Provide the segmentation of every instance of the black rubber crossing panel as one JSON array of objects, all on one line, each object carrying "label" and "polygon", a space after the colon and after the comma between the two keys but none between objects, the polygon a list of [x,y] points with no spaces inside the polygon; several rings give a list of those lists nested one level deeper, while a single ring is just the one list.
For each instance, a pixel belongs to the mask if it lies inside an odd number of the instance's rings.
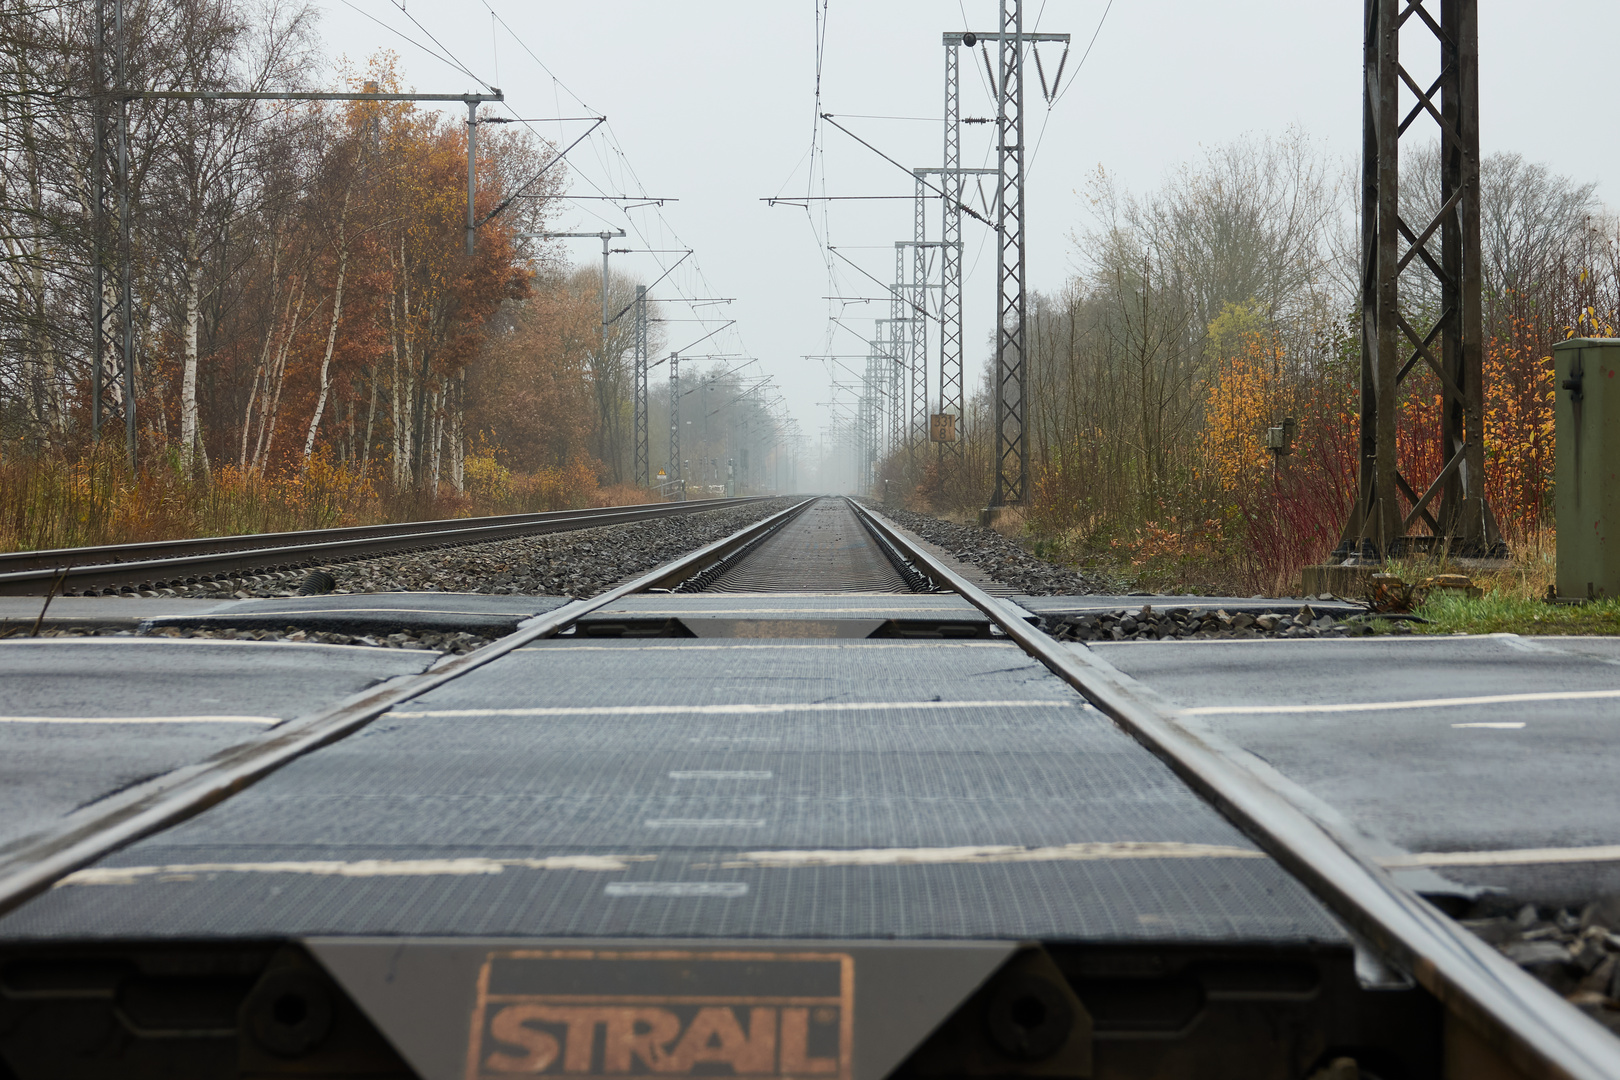
[{"label": "black rubber crossing panel", "polygon": [[1315,900],[1140,747],[1017,648],[999,643],[554,642],[523,650],[426,695],[354,736],[297,762],[187,823],[120,852],[0,921],[0,939],[358,934],[792,938],[1029,938],[1089,941],[1344,942],[1342,930]]}]

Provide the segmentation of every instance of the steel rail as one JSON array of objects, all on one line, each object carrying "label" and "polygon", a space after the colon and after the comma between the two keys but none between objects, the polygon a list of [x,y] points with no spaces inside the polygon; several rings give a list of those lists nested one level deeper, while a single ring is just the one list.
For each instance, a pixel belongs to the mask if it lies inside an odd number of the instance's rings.
[{"label": "steel rail", "polygon": [[1053,671],[1169,766],[1185,782],[1227,816],[1355,930],[1438,999],[1450,1013],[1527,1075],[1582,1080],[1612,1080],[1620,1075],[1620,1040],[1413,892],[1399,885],[1353,838],[1307,814],[1251,772],[1240,767],[1179,723],[1180,708],[1082,646],[1061,644],[1025,621],[1009,603],[996,599],[912,541],[879,514],[849,500],[864,523],[896,545],[924,573],[978,607],[1014,642]]},{"label": "steel rail", "polygon": [[289,721],[205,759],[113,795],[70,814],[51,827],[0,846],[0,915],[17,907],[64,876],[132,842],[184,820],[230,797],[295,759],[354,733],[384,712],[539,639],[553,636],[581,617],[627,595],[662,586],[694,573],[785,523],[813,502],[808,499],[587,600],[577,600],[523,622],[515,632],[467,654],[445,659],[419,675],[400,677],[309,715]]},{"label": "steel rail", "polygon": [[167,581],[291,569],[377,556],[675,516],[759,501],[769,496],[740,498],[425,522],[171,541],[0,555],[0,595],[38,595],[60,581],[58,588],[68,591],[124,585],[134,582]]}]

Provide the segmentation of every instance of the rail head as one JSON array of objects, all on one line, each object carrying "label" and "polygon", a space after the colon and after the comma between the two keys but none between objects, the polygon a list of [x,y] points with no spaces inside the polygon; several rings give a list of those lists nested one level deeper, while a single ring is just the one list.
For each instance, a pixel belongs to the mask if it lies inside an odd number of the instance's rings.
[{"label": "rail head", "polygon": [[1453,1014],[1525,1074],[1575,1080],[1612,1080],[1620,1075],[1620,1040],[1413,892],[1399,885],[1354,839],[1313,818],[1252,773],[1234,764],[1179,722],[1180,708],[1083,647],[1058,643],[903,534],[897,525],[851,499],[858,517],[893,543],[924,573],[978,607],[1013,641],[1080,692],[1087,700],[1145,746],[1307,886],[1349,926],[1413,976]]}]

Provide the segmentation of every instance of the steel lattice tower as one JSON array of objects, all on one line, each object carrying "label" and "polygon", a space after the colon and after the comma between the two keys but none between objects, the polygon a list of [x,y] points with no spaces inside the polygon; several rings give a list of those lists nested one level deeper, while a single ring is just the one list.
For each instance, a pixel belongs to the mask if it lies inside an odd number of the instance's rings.
[{"label": "steel lattice tower", "polygon": [[894,279],[890,291],[890,319],[888,325],[888,353],[892,362],[890,384],[888,448],[892,453],[907,445],[910,425],[907,408],[909,400],[906,384],[906,372],[910,341],[914,335],[914,319],[911,311],[907,275],[906,247],[896,242]]},{"label": "steel lattice tower", "polygon": [[636,291],[634,325],[634,470],[635,482],[644,488],[650,483],[650,453],[648,423],[648,333],[647,288],[638,284]]},{"label": "steel lattice tower", "polygon": [[904,439],[914,468],[920,463],[920,456],[929,438],[927,351],[927,311],[926,202],[924,179],[918,174],[915,178],[913,257],[910,297],[913,309],[910,331],[910,353],[907,364],[910,376],[909,427]]},{"label": "steel lattice tower", "polygon": [[993,381],[996,437],[996,474],[990,505],[1022,504],[1028,495],[1028,445],[1025,436],[1025,408],[1027,388],[1025,220],[1024,93],[1022,0],[1001,0],[1000,32],[998,37],[997,134],[998,181],[996,214],[999,254],[995,363]]},{"label": "steel lattice tower", "polygon": [[[955,416],[960,439],[964,407],[963,383],[962,226],[961,199],[963,188],[960,166],[959,66],[957,49],[963,42],[963,35],[947,33],[944,37],[945,57],[944,147],[940,187],[946,195],[942,199],[942,269],[939,389],[939,413]],[[940,442],[939,447],[940,480],[943,484],[946,456],[958,454],[957,443]]]},{"label": "steel lattice tower", "polygon": [[[1483,494],[1483,319],[1481,291],[1477,0],[1365,0],[1362,245],[1362,342],[1359,487],[1338,554],[1391,555],[1411,546],[1412,530],[1421,522],[1433,536],[1470,555],[1501,550],[1500,534]],[[1398,469],[1398,386],[1421,361],[1437,378],[1441,387],[1440,470],[1420,494]],[[1441,182],[1435,217],[1417,228],[1400,216],[1399,140],[1414,123],[1425,117],[1436,124],[1440,134]],[[1408,267],[1433,274],[1440,287],[1440,317],[1425,334],[1411,325],[1401,305],[1400,276]],[[1408,25],[1439,44],[1439,77],[1425,90],[1400,63],[1401,31]],[[1414,94],[1415,104],[1401,116],[1400,86]],[[1428,246],[1438,233],[1439,257]],[[1439,3],[1440,20],[1429,10]]]}]

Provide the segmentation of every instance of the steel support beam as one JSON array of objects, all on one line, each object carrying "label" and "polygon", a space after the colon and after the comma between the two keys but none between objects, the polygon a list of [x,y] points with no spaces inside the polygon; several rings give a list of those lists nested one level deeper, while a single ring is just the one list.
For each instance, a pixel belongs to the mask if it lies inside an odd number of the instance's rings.
[{"label": "steel support beam", "polygon": [[890,318],[888,323],[887,352],[891,360],[888,409],[888,451],[894,453],[906,445],[909,426],[907,407],[909,399],[906,386],[906,363],[916,322],[911,289],[907,280],[907,254],[903,244],[897,243],[895,249],[894,283],[890,291]]},{"label": "steel support beam", "polygon": [[634,321],[634,476],[636,485],[647,487],[650,483],[650,449],[648,419],[648,319],[646,286],[637,285]]},{"label": "steel support beam", "polygon": [[[1503,544],[1483,492],[1483,334],[1478,115],[1478,0],[1364,0],[1364,112],[1361,304],[1360,458],[1357,496],[1336,555],[1378,558],[1433,544],[1446,544],[1453,552],[1477,555],[1501,552]],[[1398,459],[1401,382],[1420,362],[1439,379],[1440,403],[1438,459],[1448,475],[1405,478]],[[1409,192],[1404,208],[1425,207],[1418,222],[1403,220],[1399,162],[1400,140],[1414,124],[1432,124],[1439,129],[1440,190],[1430,193]],[[1439,77],[1428,87],[1418,84],[1400,61],[1403,30],[1439,47]],[[1402,275],[1432,275],[1438,284],[1439,308],[1426,332],[1412,324],[1422,314],[1414,303],[1403,303]],[[1422,514],[1416,492],[1440,483],[1436,511]],[[1403,88],[1413,104],[1403,113]],[[1420,524],[1429,535],[1412,533]],[[1438,258],[1430,245],[1438,238]]]},{"label": "steel support beam", "polygon": [[682,470],[680,452],[680,407],[679,354],[671,354],[670,359],[669,406],[670,426],[668,460],[669,479],[680,493],[680,497],[684,502],[684,474]]},{"label": "steel support beam", "polygon": [[909,429],[904,436],[911,467],[914,471],[921,465],[921,455],[929,439],[927,351],[927,305],[928,265],[926,251],[926,190],[922,176],[915,178],[913,257],[910,298],[912,306],[912,322],[910,330],[910,351],[907,364],[910,380]]}]

